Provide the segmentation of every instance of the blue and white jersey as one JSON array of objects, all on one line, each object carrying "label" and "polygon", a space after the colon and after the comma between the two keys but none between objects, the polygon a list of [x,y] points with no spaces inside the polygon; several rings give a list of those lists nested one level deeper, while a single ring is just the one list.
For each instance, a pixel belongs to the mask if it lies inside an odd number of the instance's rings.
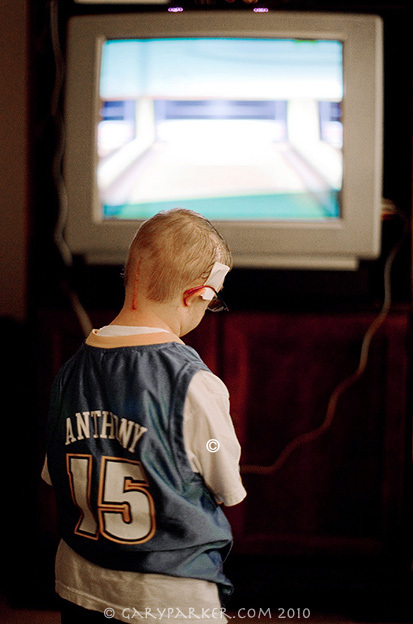
[{"label": "blue and white jersey", "polygon": [[106,568],[208,580],[217,583],[223,599],[231,593],[232,585],[223,573],[222,564],[231,547],[232,535],[228,521],[205,484],[201,475],[192,470],[185,451],[182,426],[185,398],[190,381],[198,371],[208,369],[193,349],[178,341],[106,348],[98,338],[92,335],[60,372],[53,385],[48,430],[47,457],[50,476],[56,492],[60,533],[64,541],[84,558]]}]

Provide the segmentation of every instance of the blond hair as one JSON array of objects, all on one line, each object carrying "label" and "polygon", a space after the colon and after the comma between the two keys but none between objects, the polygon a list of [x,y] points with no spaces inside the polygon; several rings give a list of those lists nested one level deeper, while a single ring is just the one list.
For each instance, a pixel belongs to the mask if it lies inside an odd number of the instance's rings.
[{"label": "blond hair", "polygon": [[171,301],[181,292],[199,280],[200,285],[207,279],[215,262],[220,262],[232,268],[232,257],[227,243],[212,224],[204,216],[189,210],[177,208],[167,211],[163,211],[143,222],[132,241],[124,273],[126,289],[132,280],[142,282],[148,299],[162,303]]}]

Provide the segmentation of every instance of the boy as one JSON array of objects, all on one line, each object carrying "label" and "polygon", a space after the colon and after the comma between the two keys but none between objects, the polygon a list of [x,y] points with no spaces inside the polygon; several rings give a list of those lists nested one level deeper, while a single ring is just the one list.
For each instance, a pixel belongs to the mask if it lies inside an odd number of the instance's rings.
[{"label": "boy", "polygon": [[53,386],[48,427],[47,460],[42,477],[55,487],[61,538],[56,558],[56,592],[63,598],[62,623],[102,622],[114,617],[117,622],[139,618],[181,621],[220,619],[221,624],[227,620],[219,607],[233,589],[221,568],[232,543],[231,529],[218,504],[235,505],[246,495],[239,474],[240,449],[229,414],[227,388],[179,338],[198,326],[207,309],[222,309],[225,305],[217,294],[232,263],[229,248],[214,227],[202,216],[183,209],[159,213],[142,224],[131,245],[125,269],[125,298],[123,308],[109,326],[93,331],[76,355],[61,370]]}]

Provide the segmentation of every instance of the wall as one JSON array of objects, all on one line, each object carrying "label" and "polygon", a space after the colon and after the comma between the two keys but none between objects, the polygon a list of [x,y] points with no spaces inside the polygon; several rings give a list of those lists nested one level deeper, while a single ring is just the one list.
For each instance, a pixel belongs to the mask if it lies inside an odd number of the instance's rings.
[{"label": "wall", "polygon": [[28,183],[28,0],[3,0],[0,4],[0,92],[2,97],[0,123],[0,172],[0,196],[1,200],[0,223],[0,315],[23,321],[26,315],[27,289],[27,233],[29,200]]}]

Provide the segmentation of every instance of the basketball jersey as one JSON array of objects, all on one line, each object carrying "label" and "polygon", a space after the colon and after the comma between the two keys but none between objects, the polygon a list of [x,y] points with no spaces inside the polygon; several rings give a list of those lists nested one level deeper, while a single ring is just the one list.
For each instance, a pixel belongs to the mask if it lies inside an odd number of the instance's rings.
[{"label": "basketball jersey", "polygon": [[165,574],[172,576],[203,579],[217,583],[223,600],[232,592],[232,585],[223,573],[222,564],[232,544],[231,530],[227,520],[198,473],[193,472],[186,455],[183,437],[183,414],[187,388],[196,372],[208,369],[193,349],[177,341],[159,344],[106,348],[84,344],[73,358],[62,368],[53,385],[49,418],[47,452],[49,472],[56,492],[59,528],[62,539],[81,556],[103,567],[118,570]]}]

